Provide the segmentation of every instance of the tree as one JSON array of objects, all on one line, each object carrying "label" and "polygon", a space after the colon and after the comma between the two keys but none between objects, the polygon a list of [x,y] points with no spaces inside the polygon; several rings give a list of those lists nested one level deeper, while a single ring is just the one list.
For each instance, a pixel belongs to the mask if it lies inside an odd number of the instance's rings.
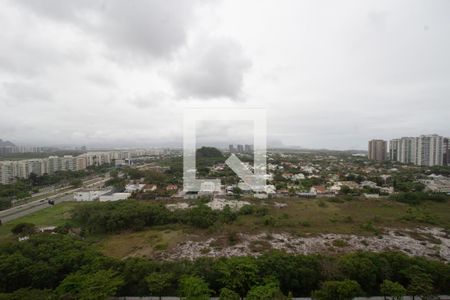
[{"label": "tree", "polygon": [[360,286],[356,281],[350,280],[345,280],[343,281],[327,281],[323,283],[321,289],[317,290],[312,293],[312,298],[319,300],[350,300],[359,295],[363,293]]},{"label": "tree", "polygon": [[433,294],[433,281],[430,275],[425,273],[419,272],[412,274],[410,278],[410,282],[407,289],[408,293],[412,295],[414,300],[415,296],[420,296],[422,300],[425,300],[430,298]]},{"label": "tree", "polygon": [[225,261],[219,262],[218,270],[221,275],[221,281],[224,286],[228,288],[237,292],[242,298],[247,294],[248,290],[258,282],[258,271],[257,266],[254,259],[249,257],[233,257]]},{"label": "tree", "polygon": [[161,296],[162,298],[164,292],[170,287],[172,279],[173,279],[173,275],[169,273],[158,273],[154,272],[149,275],[150,276],[145,277],[145,280],[148,285],[148,288],[151,294],[158,296],[161,300]]},{"label": "tree", "polygon": [[183,300],[209,300],[210,294],[210,290],[206,282],[202,279],[196,276],[183,276],[180,281],[180,294]]},{"label": "tree", "polygon": [[16,235],[26,235],[31,234],[35,232],[35,226],[33,223],[29,223],[23,222],[25,223],[20,223],[14,226],[11,230],[12,233]]},{"label": "tree", "polygon": [[71,186],[75,188],[81,187],[83,185],[83,181],[80,179],[73,179],[70,183]]},{"label": "tree", "polygon": [[274,282],[271,282],[264,285],[256,286],[252,287],[248,293],[246,298],[244,299],[249,300],[277,300],[286,299],[286,298],[282,293],[279,288],[278,284]]},{"label": "tree", "polygon": [[219,300],[239,300],[241,299],[239,295],[235,292],[234,291],[227,288],[222,288],[220,293]]},{"label": "tree", "polygon": [[124,282],[122,278],[117,275],[117,273],[111,270],[101,270],[94,273],[86,273],[79,272],[68,275],[57,288],[56,291],[62,298],[69,297],[74,297],[79,300],[103,300],[115,295],[118,289]]},{"label": "tree", "polygon": [[397,282],[393,282],[389,280],[384,280],[382,284],[380,286],[380,291],[384,296],[386,300],[386,296],[391,296],[391,300],[401,300],[404,295],[406,294],[406,290],[401,284]]}]

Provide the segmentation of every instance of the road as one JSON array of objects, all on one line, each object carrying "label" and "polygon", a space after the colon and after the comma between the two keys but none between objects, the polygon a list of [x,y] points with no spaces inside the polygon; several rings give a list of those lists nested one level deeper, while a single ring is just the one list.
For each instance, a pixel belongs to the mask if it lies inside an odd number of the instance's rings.
[{"label": "road", "polygon": [[53,205],[48,204],[48,200],[53,200],[56,206],[59,203],[73,200],[73,193],[80,190],[87,188],[91,188],[98,187],[104,184],[109,178],[109,174],[105,178],[99,177],[91,179],[84,181],[82,187],[63,191],[59,193],[49,196],[47,198],[34,201],[11,208],[6,210],[0,211],[0,219],[3,224],[10,221],[24,216],[35,212]]},{"label": "road", "polygon": [[[103,177],[98,177],[85,180],[82,187],[68,190],[65,188],[58,190],[53,191],[49,196],[43,199],[40,199],[16,206],[12,208],[6,210],[0,211],[0,220],[3,224],[12,220],[22,217],[40,210],[52,206],[48,202],[50,199],[54,201],[55,205],[62,202],[68,201],[72,201],[74,192],[88,188],[95,188],[103,186],[104,183],[110,179],[110,174],[108,173]],[[139,169],[144,168],[152,163],[140,165],[134,167]],[[40,197],[43,195],[39,195]]]}]

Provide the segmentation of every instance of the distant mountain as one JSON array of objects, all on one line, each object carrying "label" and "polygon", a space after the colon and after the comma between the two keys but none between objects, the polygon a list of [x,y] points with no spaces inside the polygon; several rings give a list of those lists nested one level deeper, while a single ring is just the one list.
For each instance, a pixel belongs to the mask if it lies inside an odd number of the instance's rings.
[{"label": "distant mountain", "polygon": [[1,138],[0,140],[0,147],[15,147],[15,146],[12,142],[8,141],[3,141]]}]

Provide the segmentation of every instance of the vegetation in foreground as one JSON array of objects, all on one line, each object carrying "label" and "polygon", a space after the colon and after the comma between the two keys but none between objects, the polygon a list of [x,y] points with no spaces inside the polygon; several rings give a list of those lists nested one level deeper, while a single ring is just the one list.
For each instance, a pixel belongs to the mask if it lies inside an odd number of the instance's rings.
[{"label": "vegetation in foreground", "polygon": [[290,255],[278,252],[267,253],[259,257],[205,258],[193,261],[158,261],[141,258],[131,258],[120,260],[104,256],[98,252],[89,243],[64,234],[35,234],[28,241],[4,244],[0,246],[0,289],[0,299],[105,299],[109,296],[177,295],[190,299],[206,299],[210,296],[219,296],[223,299],[234,299],[245,296],[249,299],[283,299],[287,296],[312,296],[317,299],[350,299],[355,296],[364,295],[400,295],[407,294],[428,297],[433,295],[450,293],[450,266],[441,262],[412,257],[396,252],[389,252],[377,254],[364,252],[354,253],[341,256],[306,255]]}]

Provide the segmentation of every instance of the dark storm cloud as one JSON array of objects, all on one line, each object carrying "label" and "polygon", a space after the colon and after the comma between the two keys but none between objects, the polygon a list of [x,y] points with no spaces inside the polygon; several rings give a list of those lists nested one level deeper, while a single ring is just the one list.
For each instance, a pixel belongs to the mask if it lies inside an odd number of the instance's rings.
[{"label": "dark storm cloud", "polygon": [[229,39],[214,39],[204,43],[200,43],[195,47],[188,54],[187,58],[183,60],[173,76],[174,87],[180,97],[185,98],[193,97],[203,99],[220,98],[224,97],[233,100],[239,100],[242,90],[244,74],[251,67],[251,62],[244,54],[240,45],[234,41]]}]

